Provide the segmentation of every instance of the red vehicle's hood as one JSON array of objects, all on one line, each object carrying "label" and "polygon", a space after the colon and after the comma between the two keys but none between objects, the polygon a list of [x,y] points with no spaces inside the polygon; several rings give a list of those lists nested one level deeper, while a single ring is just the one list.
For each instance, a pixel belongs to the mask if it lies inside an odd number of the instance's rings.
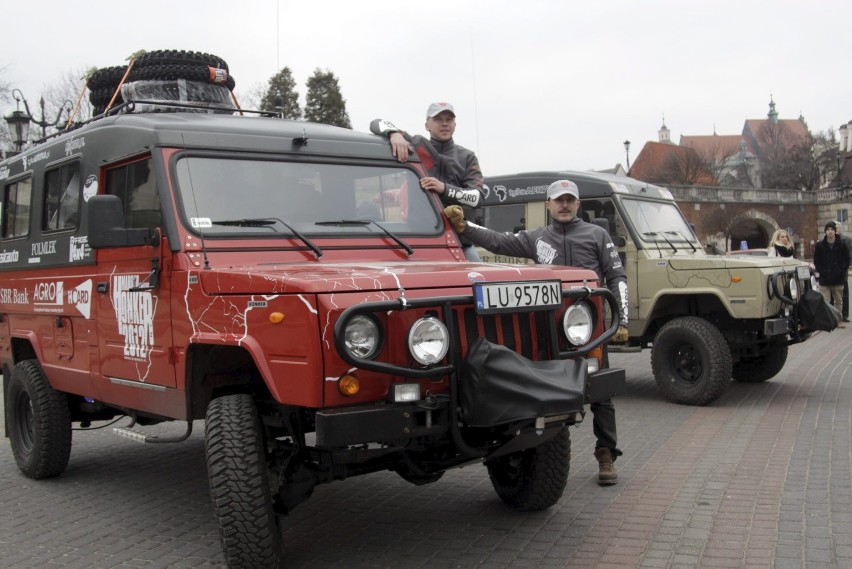
[{"label": "red vehicle's hood", "polygon": [[593,271],[572,268],[535,265],[507,265],[480,263],[445,263],[408,261],[397,263],[315,264],[295,265],[235,267],[200,271],[199,276],[203,289],[208,294],[261,294],[338,293],[348,291],[367,291],[456,287],[469,286],[473,282],[483,281],[490,282],[524,280],[548,280],[557,279],[574,282],[595,281],[597,277]]}]

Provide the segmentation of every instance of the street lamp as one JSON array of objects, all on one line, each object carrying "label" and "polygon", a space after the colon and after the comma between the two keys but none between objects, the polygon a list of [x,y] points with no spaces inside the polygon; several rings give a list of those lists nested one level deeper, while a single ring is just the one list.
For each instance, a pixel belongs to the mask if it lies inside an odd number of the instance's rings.
[{"label": "street lamp", "polygon": [[625,140],[623,144],[625,149],[626,156],[627,170],[629,171],[630,167],[629,154],[630,142],[629,140]]},{"label": "street lamp", "polygon": [[[8,125],[14,147],[12,154],[16,154],[20,153],[29,135],[29,124],[32,119],[28,111],[21,111],[19,107],[23,96],[19,90],[15,89],[12,92],[16,102],[16,110],[12,112],[4,118]],[[19,99],[18,95],[21,95]]]},{"label": "street lamp", "polygon": [[[26,99],[19,89],[14,89],[12,94],[17,103],[23,102],[27,114],[21,116],[17,120],[22,122],[25,115],[28,120],[37,126],[41,127],[41,139],[47,138],[47,127],[54,127],[61,121],[63,113],[66,109],[67,104],[69,108],[69,121],[70,119],[70,107],[73,107],[69,101],[64,101],[57,112],[56,118],[52,121],[48,121],[46,117],[45,106],[45,102],[42,96],[39,101],[41,118],[37,120],[30,110]],[[27,140],[25,135],[22,140]],[[8,123],[10,118],[6,117]]]}]

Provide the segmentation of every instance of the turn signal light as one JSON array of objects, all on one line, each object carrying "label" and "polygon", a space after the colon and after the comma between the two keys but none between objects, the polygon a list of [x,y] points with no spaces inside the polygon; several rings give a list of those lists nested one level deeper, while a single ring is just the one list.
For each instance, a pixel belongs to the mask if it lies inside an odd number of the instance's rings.
[{"label": "turn signal light", "polygon": [[352,396],[357,394],[360,390],[360,383],[357,377],[353,375],[344,375],[338,382],[338,389],[341,394],[347,396]]},{"label": "turn signal light", "polygon": [[282,322],[284,319],[284,314],[279,312],[273,312],[269,314],[269,321],[272,323],[276,324]]}]

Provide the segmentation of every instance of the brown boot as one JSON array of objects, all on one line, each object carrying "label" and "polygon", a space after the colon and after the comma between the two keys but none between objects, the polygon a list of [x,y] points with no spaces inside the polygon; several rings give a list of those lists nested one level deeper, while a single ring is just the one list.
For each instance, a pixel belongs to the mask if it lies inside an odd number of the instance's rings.
[{"label": "brown boot", "polygon": [[599,471],[598,484],[602,486],[617,485],[617,473],[613,465],[613,457],[610,449],[601,447],[595,450],[595,456],[599,464]]}]

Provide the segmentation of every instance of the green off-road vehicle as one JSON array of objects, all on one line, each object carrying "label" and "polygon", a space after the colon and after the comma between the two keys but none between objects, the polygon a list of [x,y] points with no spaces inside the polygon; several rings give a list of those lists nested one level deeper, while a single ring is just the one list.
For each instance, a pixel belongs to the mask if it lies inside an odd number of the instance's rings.
[{"label": "green off-road vehicle", "polygon": [[[807,340],[811,333],[801,322],[798,306],[802,294],[812,286],[810,266],[792,258],[708,255],[667,189],[625,177],[590,173],[551,171],[498,176],[487,179],[488,190],[481,222],[495,230],[514,231],[520,226],[530,228],[549,222],[544,204],[546,188],[557,179],[570,179],[579,186],[582,204],[580,215],[586,220],[603,226],[610,232],[628,275],[630,341],[624,347],[610,345],[610,351],[637,351],[650,347],[655,380],[665,396],[676,403],[703,405],[718,399],[734,381],[761,382],[776,376],[786,363],[789,345]],[[483,260],[506,262],[511,260],[482,251]]]}]

